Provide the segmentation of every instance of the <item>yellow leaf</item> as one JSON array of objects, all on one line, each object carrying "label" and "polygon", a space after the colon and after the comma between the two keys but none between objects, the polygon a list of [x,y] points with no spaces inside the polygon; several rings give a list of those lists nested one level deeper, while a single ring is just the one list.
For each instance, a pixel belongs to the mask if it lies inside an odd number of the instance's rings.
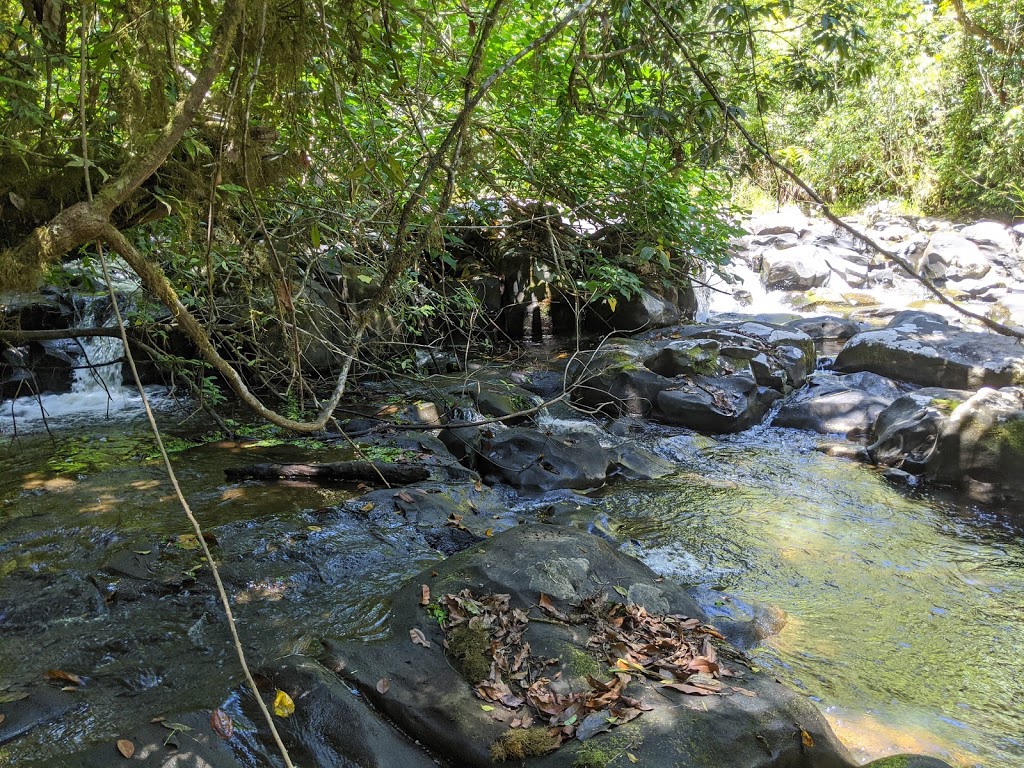
[{"label": "yellow leaf", "polygon": [[616,309],[617,303],[617,298],[613,297],[608,297],[606,300],[610,310],[614,313]]},{"label": "yellow leaf", "polygon": [[636,763],[638,762],[638,758],[634,755],[631,753],[627,752],[626,755],[628,760],[632,763]]},{"label": "yellow leaf", "polygon": [[275,714],[279,717],[285,718],[291,716],[295,710],[294,702],[288,694],[279,689],[276,692],[273,708]]},{"label": "yellow leaf", "polygon": [[814,747],[814,740],[811,734],[802,727],[800,727],[801,740],[803,747],[809,749]]}]

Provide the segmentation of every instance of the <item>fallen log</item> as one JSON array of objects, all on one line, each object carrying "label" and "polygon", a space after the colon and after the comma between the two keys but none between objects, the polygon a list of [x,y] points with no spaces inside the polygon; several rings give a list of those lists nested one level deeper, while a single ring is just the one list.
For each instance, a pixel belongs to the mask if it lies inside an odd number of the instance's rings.
[{"label": "fallen log", "polygon": [[227,479],[249,479],[266,480],[299,479],[318,481],[356,481],[380,483],[382,479],[388,484],[401,485],[429,479],[429,472],[424,466],[408,464],[398,464],[376,461],[344,461],[315,464],[298,463],[294,464],[264,463],[224,469]]}]

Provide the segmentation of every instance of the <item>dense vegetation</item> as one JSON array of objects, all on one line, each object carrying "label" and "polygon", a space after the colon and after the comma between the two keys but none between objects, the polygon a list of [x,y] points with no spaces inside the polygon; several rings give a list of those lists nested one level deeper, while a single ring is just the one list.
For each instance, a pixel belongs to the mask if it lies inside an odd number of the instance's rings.
[{"label": "dense vegetation", "polygon": [[[493,0],[488,4],[446,0],[164,0],[155,4],[124,0],[6,0],[0,14],[0,290],[32,287],[41,279],[87,286],[99,280],[99,249],[110,248],[138,272],[148,292],[134,301],[131,322],[149,348],[201,387],[214,367],[236,391],[303,392],[303,372],[343,369],[366,334],[408,341],[436,339],[439,328],[456,342],[510,304],[554,294],[613,307],[643,285],[657,289],[682,284],[725,259],[737,182],[785,199],[794,189],[738,137],[740,124],[835,202],[849,206],[890,195],[936,209],[1014,213],[1024,152],[1019,3],[955,2],[950,7],[900,0],[875,5],[829,0],[708,3],[701,0]],[[167,340],[166,309],[189,340],[188,351]],[[230,369],[243,359],[259,364],[234,381]]]}]

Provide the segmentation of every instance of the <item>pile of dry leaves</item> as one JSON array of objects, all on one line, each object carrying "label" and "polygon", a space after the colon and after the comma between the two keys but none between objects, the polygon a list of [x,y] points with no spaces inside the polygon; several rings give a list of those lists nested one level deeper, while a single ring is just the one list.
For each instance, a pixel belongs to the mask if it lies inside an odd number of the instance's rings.
[{"label": "pile of dry leaves", "polygon": [[540,594],[538,602],[544,621],[589,627],[589,650],[609,664],[607,681],[586,674],[587,688],[573,691],[563,682],[559,659],[534,656],[525,635],[530,619],[527,611],[511,607],[509,594],[475,595],[469,590],[441,597],[433,611],[445,633],[445,646],[454,664],[472,682],[486,712],[498,704],[513,712],[512,729],[526,729],[536,725],[548,729],[543,752],[575,738],[583,741],[635,718],[653,708],[626,694],[628,684],[643,677],[659,688],[695,695],[732,694],[757,695],[740,687],[723,685],[721,678],[739,676],[724,665],[714,641],[724,639],[714,628],[684,616],[651,614],[640,606],[609,601],[603,593],[574,606],[570,616],[558,610],[547,595]]}]

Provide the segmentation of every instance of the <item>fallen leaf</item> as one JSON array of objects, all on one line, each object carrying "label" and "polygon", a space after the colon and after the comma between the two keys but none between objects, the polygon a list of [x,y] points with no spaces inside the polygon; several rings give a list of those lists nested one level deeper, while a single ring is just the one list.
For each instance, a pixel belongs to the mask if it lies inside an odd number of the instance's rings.
[{"label": "fallen leaf", "polygon": [[29,694],[24,692],[5,692],[0,694],[0,704],[10,703],[28,698]]},{"label": "fallen leaf", "polygon": [[132,551],[136,554],[143,555],[147,555],[151,554],[152,550],[134,550],[136,551]]},{"label": "fallen leaf", "polygon": [[307,530],[311,532],[319,532],[323,530],[321,526],[315,525],[311,525],[306,527],[306,531]]},{"label": "fallen leaf", "polygon": [[730,686],[732,691],[736,692],[748,697],[756,697],[759,695],[755,692],[741,687],[735,686]]},{"label": "fallen leaf", "polygon": [[389,681],[385,678],[381,678],[376,684],[376,688],[377,692],[383,695],[387,693],[389,689],[390,685]]},{"label": "fallen leaf", "polygon": [[628,597],[628,591],[623,587],[618,585],[614,585],[614,590],[622,596],[624,597]]},{"label": "fallen leaf", "polygon": [[430,642],[425,637],[422,631],[417,628],[409,629],[409,634],[411,639],[414,644],[420,645],[426,648],[430,648],[431,646]]},{"label": "fallen leaf", "polygon": [[804,748],[810,749],[814,747],[814,740],[811,734],[806,730],[802,727],[800,727],[801,741]]},{"label": "fallen leaf", "polygon": [[274,714],[282,718],[286,718],[292,715],[295,710],[295,705],[289,694],[277,688],[273,708]]},{"label": "fallen leaf", "polygon": [[371,502],[367,502],[360,507],[360,511],[365,512],[371,512],[374,508],[374,504]]},{"label": "fallen leaf", "polygon": [[190,726],[180,723],[170,721],[162,718],[159,722],[164,727],[173,731],[188,732],[192,730]]},{"label": "fallen leaf", "polygon": [[486,537],[493,537],[494,533],[492,528],[487,528],[484,533],[485,538]]},{"label": "fallen leaf", "polygon": [[130,740],[122,739],[116,742],[117,749],[124,758],[129,759],[135,754],[135,746]]},{"label": "fallen leaf", "polygon": [[210,722],[212,728],[223,740],[229,740],[233,734],[233,721],[229,714],[223,710],[218,708],[211,713]]},{"label": "fallen leaf", "polygon": [[430,589],[428,585],[424,584],[421,587],[421,594],[420,605],[425,606],[429,605],[431,597],[430,593]]},{"label": "fallen leaf", "polygon": [[48,679],[69,682],[78,685],[83,685],[83,680],[78,675],[61,670],[51,669],[44,674]]},{"label": "fallen leaf", "polygon": [[489,705],[481,705],[481,710],[485,712],[489,712],[493,711],[496,707]]},{"label": "fallen leaf", "polygon": [[200,547],[199,538],[194,534],[181,534],[175,541],[176,546],[183,550],[194,550]]},{"label": "fallen leaf", "polygon": [[414,497],[405,491],[402,491],[395,495],[401,500],[407,503],[414,503]]},{"label": "fallen leaf", "polygon": [[6,717],[6,716],[1,713],[0,714],[0,724],[1,724],[5,721]]},{"label": "fallen leaf", "polygon": [[637,763],[638,759],[634,754],[627,752],[626,755],[628,760],[632,763]]}]

